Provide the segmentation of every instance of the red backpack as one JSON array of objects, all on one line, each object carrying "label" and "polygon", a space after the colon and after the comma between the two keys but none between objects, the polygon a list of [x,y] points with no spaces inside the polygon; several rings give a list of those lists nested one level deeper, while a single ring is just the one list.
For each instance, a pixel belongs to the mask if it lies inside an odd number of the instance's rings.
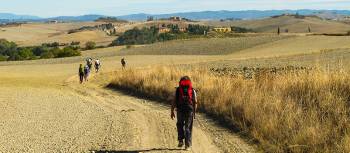
[{"label": "red backpack", "polygon": [[192,105],[193,103],[193,91],[192,84],[190,80],[181,80],[179,83],[179,101],[180,105]]}]

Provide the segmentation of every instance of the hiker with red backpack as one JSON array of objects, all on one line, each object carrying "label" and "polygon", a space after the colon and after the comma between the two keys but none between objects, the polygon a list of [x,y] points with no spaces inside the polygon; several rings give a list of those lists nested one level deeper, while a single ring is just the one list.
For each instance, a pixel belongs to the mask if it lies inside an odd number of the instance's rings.
[{"label": "hiker with red backpack", "polygon": [[[178,140],[179,142],[178,147],[183,147],[184,143],[185,145],[185,149],[189,151],[192,144],[192,131],[194,115],[197,105],[196,91],[193,89],[191,79],[187,76],[185,76],[180,79],[179,86],[176,90],[174,101],[172,102],[171,113],[171,118],[174,119],[175,117],[175,108],[177,112],[177,122]],[[185,144],[184,142],[185,139]]]}]

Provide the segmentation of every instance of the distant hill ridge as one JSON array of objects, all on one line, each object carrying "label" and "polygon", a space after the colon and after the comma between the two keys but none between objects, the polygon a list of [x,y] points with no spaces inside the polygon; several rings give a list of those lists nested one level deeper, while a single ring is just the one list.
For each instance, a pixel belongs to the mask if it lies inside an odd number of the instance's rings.
[{"label": "distant hill ridge", "polygon": [[[306,9],[302,10],[269,10],[261,11],[257,10],[235,11],[228,11],[224,10],[220,11],[212,11],[190,12],[177,13],[165,14],[145,14],[145,13],[125,15],[123,16],[114,16],[120,19],[135,21],[143,21],[147,19],[147,17],[152,16],[157,19],[163,18],[167,18],[173,16],[179,16],[190,19],[197,20],[217,20],[230,18],[241,19],[257,19],[284,14],[297,14],[304,15],[321,14],[322,12],[326,12],[330,14],[350,15],[350,10],[311,10]],[[108,17],[105,15],[98,15],[90,14],[92,15],[72,16],[62,16],[47,18],[41,18],[36,16],[24,15],[19,15],[8,13],[0,13],[0,22],[5,20],[16,21],[46,21],[50,20],[71,21],[93,21],[101,17]]]}]

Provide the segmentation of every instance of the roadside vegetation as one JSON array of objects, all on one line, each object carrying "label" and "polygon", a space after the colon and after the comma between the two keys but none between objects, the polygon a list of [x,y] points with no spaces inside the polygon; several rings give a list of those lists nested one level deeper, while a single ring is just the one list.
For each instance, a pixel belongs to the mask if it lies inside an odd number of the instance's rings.
[{"label": "roadside vegetation", "polygon": [[40,46],[23,47],[19,47],[16,43],[12,42],[10,42],[4,39],[0,39],[0,61],[9,61],[30,60],[41,59],[54,58],[58,58],[75,56],[79,56],[81,55],[80,48],[77,44],[77,42],[73,42],[68,46],[64,47],[60,47],[60,44],[56,42],[52,43],[45,43]]},{"label": "roadside vegetation", "polygon": [[213,115],[218,119],[222,120],[254,138],[266,152],[291,152],[295,153],[310,152],[350,152],[350,133],[348,130],[350,127],[350,113],[349,104],[350,96],[349,92],[350,88],[350,74],[345,72],[339,71],[330,73],[315,69],[290,69],[287,71],[280,71],[275,69],[258,71],[251,77],[247,77],[242,73],[236,73],[239,75],[218,75],[218,73],[205,69],[190,68],[182,69],[175,67],[156,67],[156,68],[133,70],[126,70],[121,73],[117,73],[114,79],[109,86],[114,88],[128,91],[169,103],[174,95],[174,88],[177,84],[179,78],[184,75],[189,75],[192,79],[194,83],[194,87],[198,90],[199,105],[200,111]]}]

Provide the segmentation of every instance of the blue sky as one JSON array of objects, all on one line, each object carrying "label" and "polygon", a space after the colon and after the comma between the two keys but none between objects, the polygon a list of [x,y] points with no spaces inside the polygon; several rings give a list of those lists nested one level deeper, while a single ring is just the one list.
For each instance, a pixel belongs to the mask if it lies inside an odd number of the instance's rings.
[{"label": "blue sky", "polygon": [[34,15],[44,17],[67,15],[99,14],[116,16],[137,13],[143,13],[158,14],[180,12],[196,11],[215,10],[260,10],[283,9],[337,9],[350,10],[350,0],[0,0],[0,12],[5,13],[10,13]]}]

